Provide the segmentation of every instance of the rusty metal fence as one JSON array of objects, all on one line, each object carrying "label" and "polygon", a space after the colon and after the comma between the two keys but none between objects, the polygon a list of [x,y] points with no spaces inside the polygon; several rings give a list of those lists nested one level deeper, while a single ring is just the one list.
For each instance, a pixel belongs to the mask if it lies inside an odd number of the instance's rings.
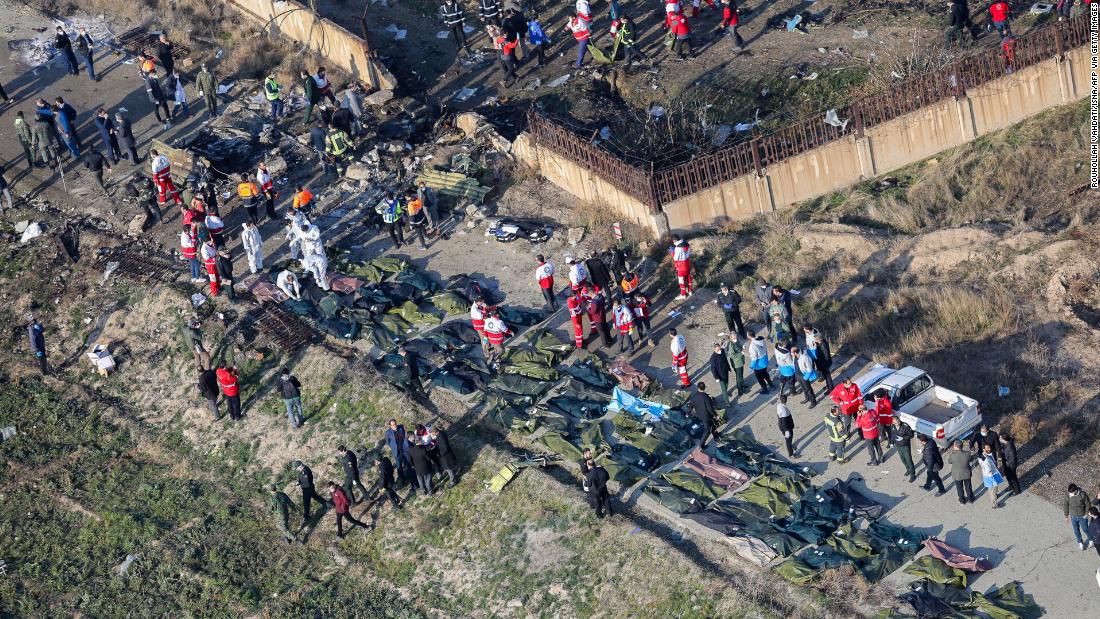
[{"label": "rusty metal fence", "polygon": [[543,115],[533,111],[528,117],[529,129],[536,142],[589,169],[616,187],[659,212],[661,205],[753,172],[763,174],[767,166],[819,147],[848,135],[861,136],[867,127],[884,123],[950,97],[963,97],[967,90],[1004,76],[1009,73],[1063,55],[1068,50],[1089,44],[1089,14],[1084,14],[1071,20],[1054,23],[1017,38],[1009,49],[999,46],[968,55],[937,71],[911,77],[899,84],[836,111],[842,126],[826,124],[822,115],[807,118],[774,131],[668,167],[656,168],[652,163],[648,169],[628,164]]}]

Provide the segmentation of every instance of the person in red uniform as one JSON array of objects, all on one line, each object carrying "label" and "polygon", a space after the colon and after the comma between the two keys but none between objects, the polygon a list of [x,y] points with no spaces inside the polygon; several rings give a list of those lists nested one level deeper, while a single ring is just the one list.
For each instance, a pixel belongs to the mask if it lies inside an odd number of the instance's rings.
[{"label": "person in red uniform", "polygon": [[870,466],[878,466],[883,458],[882,450],[879,444],[879,435],[880,435],[878,414],[876,410],[869,410],[862,403],[858,405],[857,414],[857,420],[856,422],[860,429],[871,459],[869,463]]},{"label": "person in red uniform", "polygon": [[621,354],[625,351],[629,354],[634,354],[634,345],[632,336],[635,323],[633,310],[629,305],[621,301],[615,300],[613,308],[613,313],[614,323],[619,331],[620,344],[618,353]]},{"label": "person in red uniform", "polygon": [[850,377],[846,377],[842,383],[836,386],[830,394],[830,398],[840,407],[844,429],[848,440],[850,440],[852,433],[851,429],[853,418],[862,403],[862,395],[858,386],[853,383]]},{"label": "person in red uniform", "polygon": [[218,368],[216,372],[218,383],[228,407],[229,416],[231,420],[238,420],[242,417],[241,412],[239,389],[239,374],[236,368],[232,366]]},{"label": "person in red uniform", "polygon": [[484,354],[488,354],[488,350],[485,344],[485,320],[489,309],[483,298],[477,297],[471,305],[470,312],[471,324],[481,340]]},{"label": "person in red uniform", "polygon": [[490,312],[484,323],[484,336],[490,350],[487,360],[489,364],[494,364],[504,355],[504,341],[508,336],[512,335],[510,328],[506,325],[499,315],[495,310]]},{"label": "person in red uniform", "polygon": [[687,54],[694,57],[691,44],[690,29],[686,15],[680,10],[679,12],[666,12],[666,27],[670,30],[673,37],[673,43],[672,50],[680,60],[685,60],[684,49],[685,44],[687,48]]},{"label": "person in red uniform", "polygon": [[678,335],[676,329],[670,329],[669,334],[672,339],[670,345],[670,350],[672,357],[672,367],[678,375],[680,384],[684,388],[692,386],[688,373],[687,365],[688,363],[688,352],[685,338],[681,335]]},{"label": "person in red uniform", "polygon": [[328,488],[333,502],[336,519],[339,539],[345,536],[343,529],[343,521],[346,520],[352,525],[361,527],[370,531],[370,527],[352,516],[350,512],[350,501],[343,488],[337,485],[333,482],[329,482]]},{"label": "person in red uniform", "polygon": [[880,434],[884,443],[888,445],[893,442],[893,426],[894,412],[891,401],[887,393],[883,392],[879,392],[876,396],[875,401],[875,408],[881,428]]},{"label": "person in red uniform", "polygon": [[180,236],[181,255],[189,264],[192,282],[202,282],[201,269],[197,254],[198,249],[195,242],[192,229],[190,225],[185,225],[181,231]]},{"label": "person in red uniform", "polygon": [[[581,293],[586,303],[586,310],[591,326],[592,330],[600,335],[604,347],[610,347],[612,343],[606,319],[606,308],[603,295],[598,292],[594,292],[586,286],[581,289]],[[593,335],[590,331],[589,335]]]},{"label": "person in red uniform", "polygon": [[566,305],[572,322],[575,340],[575,345],[578,350],[584,348],[584,317],[587,304],[579,290],[574,290],[573,295],[568,298]]},{"label": "person in red uniform", "polygon": [[672,256],[680,291],[680,295],[675,299],[680,300],[687,299],[693,292],[693,285],[691,275],[691,254],[690,247],[686,241],[678,236],[673,236],[674,243],[670,251]]},{"label": "person in red uniform", "polygon": [[735,51],[740,51],[745,47],[745,43],[738,31],[739,17],[738,8],[734,0],[722,0],[723,10],[722,19],[720,23],[720,29],[735,38]]},{"label": "person in red uniform", "polygon": [[998,31],[1002,39],[1012,35],[1011,29],[1008,21],[1010,9],[1008,4],[1003,0],[997,0],[989,6],[989,11],[993,28]]},{"label": "person in red uniform", "polygon": [[210,296],[218,296],[220,281],[217,269],[217,248],[212,239],[208,239],[201,246],[200,254],[208,275],[210,286]]},{"label": "person in red uniform", "polygon": [[654,342],[650,320],[649,307],[649,300],[645,295],[639,292],[635,292],[628,303],[631,307],[635,316],[635,322],[638,328],[640,337],[649,337],[651,346]]},{"label": "person in red uniform", "polygon": [[554,292],[554,279],[555,269],[553,264],[546,260],[544,256],[540,254],[536,258],[538,265],[535,272],[535,276],[544,297],[552,312],[557,310],[557,304]]}]

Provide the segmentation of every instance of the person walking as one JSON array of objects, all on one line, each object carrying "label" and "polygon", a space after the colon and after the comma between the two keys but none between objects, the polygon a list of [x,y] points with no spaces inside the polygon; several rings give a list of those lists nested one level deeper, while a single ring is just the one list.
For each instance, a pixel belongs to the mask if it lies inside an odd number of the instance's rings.
[{"label": "person walking", "polygon": [[487,26],[489,36],[498,52],[500,62],[503,72],[503,79],[498,83],[505,88],[509,88],[517,81],[516,70],[516,62],[515,49],[518,42],[514,39],[510,40],[500,27],[493,25]]},{"label": "person walking", "polygon": [[723,349],[725,355],[729,364],[730,369],[735,382],[738,396],[747,393],[748,388],[744,380],[744,369],[746,362],[745,346],[735,333],[731,333]]},{"label": "person walking", "polygon": [[708,438],[712,436],[716,442],[719,438],[719,420],[713,399],[706,392],[705,382],[700,381],[696,385],[696,390],[690,397],[689,403],[696,418],[703,429],[698,445],[701,449],[705,445]]},{"label": "person walking", "polygon": [[796,387],[797,382],[795,377],[797,373],[794,357],[791,352],[787,347],[785,342],[779,342],[774,345],[774,354],[778,372],[780,376],[780,395],[784,394],[789,383],[790,387],[790,392],[793,396],[797,391]]},{"label": "person walking", "polygon": [[796,377],[803,390],[805,395],[804,402],[808,403],[811,409],[816,407],[818,401],[812,385],[816,381],[818,376],[813,359],[809,354],[792,345],[791,354],[795,361],[797,370]]},{"label": "person walking", "polygon": [[579,290],[574,289],[571,297],[568,298],[566,303],[573,329],[575,346],[578,350],[584,348],[584,320],[586,304]]},{"label": "person walking", "polygon": [[833,391],[835,387],[831,371],[833,363],[830,343],[823,336],[815,331],[815,337],[814,360],[818,370],[825,382],[826,388],[829,392]]},{"label": "person walking", "polygon": [[925,466],[926,470],[926,475],[925,482],[922,487],[926,491],[931,489],[933,482],[937,488],[935,496],[939,497],[946,493],[939,471],[943,468],[943,459],[937,444],[925,435],[921,434],[917,436],[922,445],[922,462]]},{"label": "person walking", "polygon": [[133,164],[137,164],[141,162],[136,149],[137,142],[132,129],[131,121],[120,112],[116,112],[115,117],[116,136],[117,136],[120,153],[125,152],[121,157],[128,158]]},{"label": "person walking", "polygon": [[977,29],[971,20],[969,8],[966,0],[952,0],[949,9],[949,27],[945,35],[945,43],[949,48],[953,43],[958,42],[965,28],[969,33],[972,41],[977,41]]},{"label": "person walking", "polygon": [[832,406],[824,419],[824,424],[829,433],[830,446],[829,447],[829,460],[843,463],[847,461],[844,455],[848,436],[840,416],[840,410],[838,406]]},{"label": "person walking", "polygon": [[109,173],[113,170],[103,154],[97,150],[87,150],[82,158],[84,167],[90,172],[91,177],[101,192],[108,200],[112,197],[106,186],[103,176],[105,170]]},{"label": "person walking", "polygon": [[217,100],[217,80],[214,75],[209,69],[206,63],[202,63],[200,72],[195,76],[195,86],[199,93],[199,95],[204,101],[206,110],[210,119],[218,117]]},{"label": "person walking", "polygon": [[335,508],[336,520],[338,534],[338,538],[343,539],[345,535],[343,528],[343,521],[347,520],[351,526],[358,526],[367,530],[372,528],[358,520],[351,515],[350,510],[351,504],[346,491],[335,483],[330,481],[328,486],[332,502]]},{"label": "person walking", "polygon": [[577,58],[573,68],[580,69],[583,65],[590,37],[590,22],[578,15],[573,15],[566,23],[565,30],[571,32],[576,42]]},{"label": "person walking", "polygon": [[456,478],[457,462],[455,454],[450,442],[448,432],[433,426],[429,428],[429,436],[434,444],[437,454],[437,463],[442,472],[447,475],[451,487],[456,486]]},{"label": "person walking", "polygon": [[67,65],[68,73],[74,76],[79,75],[79,66],[72,47],[72,42],[65,30],[63,26],[58,25],[56,28],[56,34],[54,38],[54,46],[58,51]]},{"label": "person walking", "polygon": [[628,355],[633,355],[635,350],[634,343],[632,335],[634,331],[634,314],[632,308],[625,303],[619,300],[615,300],[612,313],[614,324],[619,332],[619,355],[623,354],[625,350]]},{"label": "person walking", "polygon": [[793,434],[794,430],[794,424],[792,412],[787,405],[787,396],[781,394],[778,399],[777,408],[778,427],[783,437],[788,457],[793,458],[797,455],[795,451]]},{"label": "person walking", "polygon": [[[1002,39],[1012,36],[1011,28],[1009,22],[1010,7],[1005,0],[995,0],[989,7],[990,18],[993,29],[996,30]],[[1062,21],[1061,15],[1057,20]],[[1063,4],[1066,0],[1062,0]]]},{"label": "person walking", "polygon": [[263,240],[259,230],[256,224],[251,222],[244,222],[242,225],[241,242],[246,255],[250,273],[255,274],[263,269]]},{"label": "person walking", "polygon": [[94,44],[85,27],[81,26],[76,39],[73,43],[73,47],[83,60],[87,69],[90,79],[97,82],[101,80],[96,75],[94,69]]},{"label": "person walking", "polygon": [[309,466],[299,460],[292,461],[292,466],[298,473],[297,484],[301,491],[303,508],[303,527],[310,521],[310,512],[311,502],[315,501],[323,507],[331,506],[331,502],[317,493],[315,486],[313,472]]},{"label": "person walking", "polygon": [[[165,131],[171,128],[172,115],[169,109],[167,98],[155,71],[148,73],[145,77],[145,88],[148,97],[153,106],[154,114],[158,122],[163,122]],[[161,109],[164,113],[164,118],[161,117]]]},{"label": "person walking", "polygon": [[878,466],[883,459],[883,455],[879,442],[879,425],[877,413],[873,410],[869,410],[861,403],[858,409],[856,422],[861,432],[862,437],[870,455],[869,466]]},{"label": "person walking", "polygon": [[759,395],[767,395],[774,386],[772,379],[768,370],[769,364],[769,359],[767,345],[763,335],[749,331],[748,334],[750,341],[748,345],[748,358],[750,370],[752,369],[760,387]]},{"label": "person walking", "polygon": [[722,283],[719,294],[715,297],[715,304],[719,306],[723,313],[727,329],[731,333],[735,333],[743,338],[747,336],[740,312],[740,304],[742,300],[740,294],[734,290],[730,289],[726,283]]},{"label": "person walking", "polygon": [[316,82],[304,69],[300,73],[301,85],[303,89],[305,100],[304,113],[302,119],[302,123],[308,125],[311,121],[313,108],[321,101],[321,95]]},{"label": "person walking", "polygon": [[289,368],[284,367],[281,371],[279,382],[279,391],[287,413],[290,425],[295,429],[300,428],[305,422],[301,397],[301,382],[290,372]]},{"label": "person walking", "polygon": [[425,236],[425,230],[428,226],[426,213],[423,202],[419,198],[415,192],[410,190],[406,196],[406,207],[408,223],[412,231],[416,234],[420,247],[421,251],[427,250],[427,246]]},{"label": "person walking", "polygon": [[739,52],[743,50],[745,46],[745,41],[738,32],[739,18],[738,8],[734,0],[720,0],[723,8],[722,18],[719,25],[719,30],[734,38],[735,44],[734,51]]},{"label": "person walking", "polygon": [[1011,435],[1002,432],[1000,435],[1002,472],[1009,485],[1010,496],[1018,496],[1021,492],[1019,481],[1017,473],[1018,461],[1017,450],[1015,440]]},{"label": "person walking", "polygon": [[219,279],[224,286],[230,301],[236,301],[236,296],[234,286],[235,282],[233,270],[233,262],[232,257],[227,247],[223,246],[217,250],[216,265]]},{"label": "person walking", "polygon": [[691,296],[694,289],[692,275],[691,249],[687,241],[677,235],[673,235],[673,246],[669,249],[671,254],[679,288],[679,294],[675,300],[682,300]]},{"label": "person walking", "polygon": [[274,189],[274,180],[265,162],[258,162],[255,179],[265,203],[265,212],[269,220],[274,220],[278,218],[275,208],[275,200],[278,196],[278,192]]},{"label": "person walking", "polygon": [[862,395],[858,386],[854,384],[850,377],[846,377],[841,384],[836,386],[830,393],[830,397],[839,407],[844,417],[845,429],[850,438],[852,433],[851,429],[853,416],[857,413],[862,403]]},{"label": "person walking", "polygon": [[653,335],[649,311],[649,301],[647,297],[640,292],[635,292],[628,302],[634,313],[636,326],[639,330],[639,339],[646,337],[649,341],[650,346],[656,345],[656,341]]},{"label": "person walking", "polygon": [[585,478],[585,485],[588,489],[597,518],[603,518],[612,515],[611,498],[607,485],[610,480],[610,476],[604,467],[595,463],[590,454],[586,461],[587,471]]},{"label": "person walking", "polygon": [[408,444],[406,438],[405,428],[394,419],[390,419],[387,424],[387,428],[384,437],[385,442],[390,449],[394,463],[402,480],[415,488],[416,484],[415,474],[411,469],[411,463],[406,452]]},{"label": "person walking", "polygon": [[893,430],[891,436],[891,442],[900,458],[905,468],[908,483],[912,483],[916,478],[916,473],[911,450],[911,442],[914,435],[912,428],[902,422],[900,417],[895,416],[893,419]]},{"label": "person walking", "polygon": [[82,145],[76,128],[77,118],[77,113],[74,107],[64,101],[62,97],[56,97],[54,106],[56,122],[62,141],[68,149],[73,158],[80,158],[82,150]]},{"label": "person walking", "polygon": [[557,304],[554,291],[554,279],[555,269],[553,263],[549,261],[541,254],[536,256],[537,267],[535,271],[535,277],[538,284],[549,309],[552,311],[557,311]]},{"label": "person walking", "polygon": [[214,421],[219,421],[221,417],[218,405],[218,399],[220,395],[218,375],[216,371],[209,367],[199,369],[197,384],[198,389],[207,402],[208,406],[212,413]]},{"label": "person walking", "polygon": [[499,363],[504,354],[504,343],[505,339],[513,334],[511,330],[506,324],[495,309],[490,312],[486,318],[484,326],[484,335],[486,343],[486,347],[489,351],[486,361],[490,366],[494,366]]},{"label": "person walking", "polygon": [[550,39],[544,30],[540,18],[536,9],[532,9],[527,25],[528,40],[538,60],[538,66],[541,67],[547,63],[546,56],[546,50],[552,43]]},{"label": "person walking", "polygon": [[383,492],[382,500],[388,499],[392,504],[395,511],[402,508],[400,499],[395,490],[395,475],[394,466],[388,457],[379,453],[374,459],[374,465],[378,475],[378,485]]},{"label": "person walking", "polygon": [[32,147],[37,154],[37,161],[51,168],[59,165],[59,153],[55,147],[54,134],[56,130],[53,124],[52,117],[37,115],[32,131]]},{"label": "person walking", "polygon": [[165,33],[161,33],[158,38],[156,53],[158,59],[166,74],[171,74],[174,70],[174,46],[170,41]]},{"label": "person walking", "polygon": [[314,127],[310,129],[309,136],[311,146],[318,157],[318,162],[321,167],[323,174],[328,175],[332,172],[328,159],[327,149],[329,148],[328,131],[327,125],[323,119],[319,119]]},{"label": "person walking", "polygon": [[1087,529],[1087,511],[1090,506],[1086,493],[1075,484],[1071,483],[1067,489],[1067,493],[1063,498],[1063,509],[1065,520],[1070,526],[1080,550],[1085,550],[1093,545],[1098,541],[1092,539]]},{"label": "person walking", "polygon": [[97,112],[94,120],[100,134],[104,149],[112,165],[117,164],[121,157],[121,152],[117,136],[117,131],[114,123],[107,112],[104,108],[99,108]]},{"label": "person walking", "polygon": [[[720,392],[727,408],[732,407],[732,402],[729,393],[729,381],[731,369],[730,362],[725,351],[720,343],[716,343],[712,354],[709,360],[709,366],[712,376],[719,385]],[[736,334],[731,334],[732,337],[736,338]]]},{"label": "person walking", "polygon": [[973,470],[971,462],[972,453],[964,449],[962,441],[956,441],[953,445],[948,460],[960,504],[974,503],[974,498],[972,482]]},{"label": "person walking", "polygon": [[[682,61],[689,57],[694,58],[695,56],[692,49],[691,36],[691,31],[687,17],[682,11],[666,13],[666,26],[672,34],[673,38],[672,52]],[[684,50],[685,45],[687,49],[686,56]]]},{"label": "person walking", "polygon": [[209,353],[205,348],[202,339],[201,322],[197,314],[192,314],[184,324],[183,329],[184,338],[193,353],[197,368],[200,370],[211,368],[211,358]]},{"label": "person walking", "polygon": [[[337,449],[340,457],[340,461],[344,474],[344,481],[342,487],[348,499],[351,501],[352,505],[356,505],[368,496],[368,492],[362,483],[360,477],[358,459],[354,450],[347,449],[344,445],[339,445]],[[358,488],[363,498],[358,500],[355,499],[354,488]]]},{"label": "person walking", "polygon": [[242,418],[239,390],[239,373],[236,367],[231,365],[221,367],[216,371],[219,388],[226,402],[230,419],[236,421]]},{"label": "person walking", "polygon": [[288,544],[297,541],[295,534],[290,531],[289,522],[289,511],[296,508],[290,498],[283,492],[279,490],[276,484],[271,484],[269,487],[271,494],[268,504],[268,509],[271,513],[278,529]]},{"label": "person walking", "polygon": [[407,455],[411,463],[416,476],[417,482],[425,496],[430,496],[433,492],[431,480],[432,474],[431,462],[426,447],[418,441],[411,441],[406,449]]},{"label": "person walking", "polygon": [[401,224],[401,218],[403,211],[400,201],[392,192],[388,192],[386,199],[384,200],[375,207],[375,212],[381,216],[383,223],[383,227],[387,230],[394,245],[395,249],[400,249],[404,241],[403,232]]},{"label": "person walking", "polygon": [[184,116],[189,115],[189,111],[184,83],[179,74],[174,71],[167,76],[169,90],[173,96],[173,103],[172,114],[173,120],[181,116],[177,113],[181,108]]},{"label": "person walking", "polygon": [[613,297],[610,289],[614,287],[614,282],[607,266],[600,257],[598,253],[594,252],[584,263],[586,270],[589,275],[589,280],[597,293],[602,293],[605,299],[609,302]]},{"label": "person walking", "polygon": [[417,198],[423,203],[427,217],[431,234],[434,238],[439,232],[439,227],[442,223],[438,212],[438,197],[434,189],[428,186],[425,181],[421,180],[416,187]]},{"label": "person walking", "polygon": [[329,158],[332,166],[335,170],[337,176],[342,177],[345,173],[352,156],[352,147],[350,138],[346,132],[334,124],[330,124],[328,134],[325,140],[325,153]]},{"label": "person walking", "polygon": [[997,466],[996,458],[990,446],[985,446],[982,453],[978,457],[978,462],[982,472],[982,481],[987,493],[990,497],[991,507],[995,509],[1000,507],[998,500],[998,488],[1000,484],[1004,483],[1004,478]]},{"label": "person walking", "polygon": [[686,340],[682,335],[679,335],[675,329],[669,329],[670,343],[670,350],[672,358],[672,369],[678,375],[680,387],[685,388],[691,385],[688,373],[688,352]]},{"label": "person walking", "polygon": [[249,221],[254,225],[258,224],[258,209],[260,197],[260,192],[259,188],[251,179],[248,174],[242,173],[239,176],[239,181],[237,185],[237,194],[248,215]]},{"label": "person walking", "polygon": [[49,373],[46,346],[44,335],[44,327],[35,316],[31,315],[27,330],[28,343],[31,351],[34,355],[38,363],[41,375],[45,375]]}]

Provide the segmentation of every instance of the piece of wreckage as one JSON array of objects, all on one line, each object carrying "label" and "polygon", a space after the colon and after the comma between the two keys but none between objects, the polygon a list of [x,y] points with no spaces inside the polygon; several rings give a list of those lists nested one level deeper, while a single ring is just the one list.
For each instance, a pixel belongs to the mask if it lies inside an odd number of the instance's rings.
[{"label": "piece of wreckage", "polygon": [[487,235],[493,237],[499,242],[505,243],[512,242],[518,239],[525,239],[532,243],[544,243],[551,238],[553,231],[551,226],[536,221],[504,217],[497,219],[490,219],[488,223]]}]

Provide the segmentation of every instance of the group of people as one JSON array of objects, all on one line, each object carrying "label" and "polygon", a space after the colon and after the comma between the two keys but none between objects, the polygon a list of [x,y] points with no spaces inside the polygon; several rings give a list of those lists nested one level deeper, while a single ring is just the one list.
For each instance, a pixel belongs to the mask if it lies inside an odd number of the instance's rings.
[{"label": "group of people", "polygon": [[318,493],[312,469],[299,459],[290,464],[297,473],[297,483],[302,499],[302,522],[296,531],[291,532],[290,511],[297,509],[292,500],[274,484],[270,485],[271,496],[269,507],[280,531],[288,543],[304,542],[296,533],[309,526],[312,502],[334,509],[338,537],[344,538],[344,521],[353,527],[374,528],[356,518],[350,509],[364,501],[380,507],[388,500],[395,511],[401,509],[404,503],[396,491],[404,485],[410,489],[409,499],[419,492],[426,497],[435,493],[434,476],[446,477],[446,483],[453,487],[457,481],[458,462],[448,434],[442,427],[417,424],[414,430],[409,432],[395,419],[389,419],[380,446],[371,456],[371,463],[377,477],[370,490],[362,483],[359,454],[367,454],[366,448],[352,449],[339,445],[337,452],[344,479],[342,485],[330,480],[325,487],[328,499]]}]

